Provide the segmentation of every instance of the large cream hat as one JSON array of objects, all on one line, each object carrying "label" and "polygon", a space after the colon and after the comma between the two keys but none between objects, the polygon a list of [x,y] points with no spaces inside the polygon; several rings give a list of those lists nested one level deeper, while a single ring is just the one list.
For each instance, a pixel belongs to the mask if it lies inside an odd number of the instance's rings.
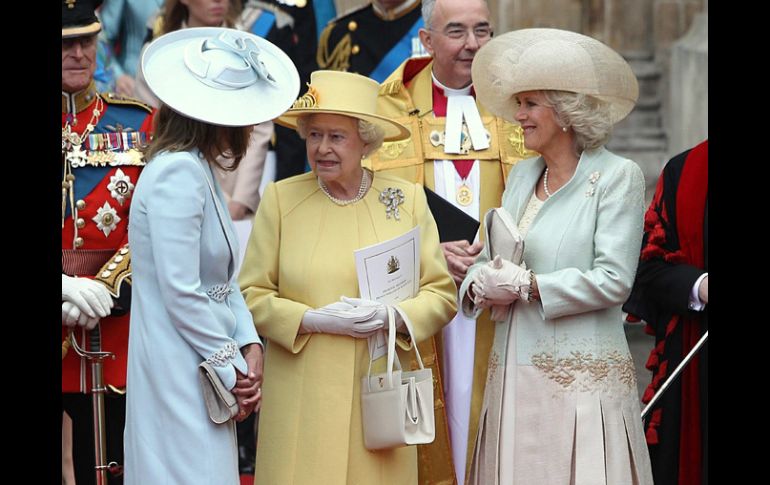
[{"label": "large cream hat", "polygon": [[408,138],[411,133],[401,124],[376,114],[376,108],[379,85],[376,81],[358,74],[339,71],[320,70],[311,73],[311,80],[308,86],[308,91],[294,103],[293,107],[275,121],[279,124],[293,129],[297,128],[297,119],[304,115],[324,113],[343,115],[365,120],[381,127],[385,132],[385,141],[394,141]]},{"label": "large cream hat", "polygon": [[475,54],[472,66],[472,77],[478,100],[493,113],[507,120],[514,120],[517,105],[513,97],[519,92],[541,90],[559,90],[591,95],[609,103],[611,122],[616,123],[628,115],[635,105],[638,95],[638,85],[637,80],[629,65],[618,53],[599,41],[584,35],[564,30],[543,28],[534,28],[514,31],[493,38]]},{"label": "large cream hat", "polygon": [[177,30],[157,38],[145,49],[140,63],[148,86],[161,101],[177,112],[194,119],[213,124],[228,126],[249,126],[273,119],[289,108],[299,92],[299,75],[293,63],[282,50],[268,41],[251,33],[220,27],[202,27]]}]

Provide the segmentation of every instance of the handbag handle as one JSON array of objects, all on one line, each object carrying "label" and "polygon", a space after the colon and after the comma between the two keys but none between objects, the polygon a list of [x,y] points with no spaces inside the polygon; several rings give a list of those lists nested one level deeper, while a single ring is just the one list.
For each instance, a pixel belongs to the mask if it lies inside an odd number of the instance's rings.
[{"label": "handbag handle", "polygon": [[[387,379],[389,388],[393,388],[392,376],[394,363],[397,363],[399,370],[401,370],[401,365],[395,350],[396,335],[395,314],[397,313],[401,316],[410,338],[415,352],[420,369],[424,369],[424,367],[414,335],[410,318],[398,305],[385,305],[388,317],[388,334],[387,343],[388,347],[387,356]],[[371,368],[373,360],[370,354],[370,359],[367,376],[367,384],[371,392]]]}]

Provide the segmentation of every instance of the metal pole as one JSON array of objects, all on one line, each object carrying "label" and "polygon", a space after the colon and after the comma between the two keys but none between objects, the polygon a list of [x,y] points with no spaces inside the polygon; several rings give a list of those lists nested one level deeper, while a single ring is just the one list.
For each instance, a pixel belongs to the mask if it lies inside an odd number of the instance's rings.
[{"label": "metal pole", "polygon": [[708,338],[708,330],[704,334],[696,344],[659,389],[641,413],[641,417],[643,420],[652,407],[665,391],[677,376],[681,373],[684,368],[695,355],[706,341]]}]

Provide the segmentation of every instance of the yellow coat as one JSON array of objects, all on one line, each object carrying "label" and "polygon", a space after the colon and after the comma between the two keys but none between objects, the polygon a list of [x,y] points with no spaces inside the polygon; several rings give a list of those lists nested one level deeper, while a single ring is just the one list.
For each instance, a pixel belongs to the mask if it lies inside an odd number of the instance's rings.
[{"label": "yellow coat", "polygon": [[[506,178],[513,165],[523,159],[538,155],[524,147],[521,127],[491,115],[483,106],[478,105],[480,116],[491,137],[489,149],[464,155],[444,155],[442,146],[435,147],[428,141],[432,130],[443,130],[444,118],[434,118],[432,102],[432,61],[414,59],[406,61],[382,83],[378,99],[377,114],[399,121],[410,129],[412,137],[404,141],[386,143],[371,159],[369,166],[378,173],[389,173],[434,189],[434,159],[479,159],[481,180],[480,209],[481,218],[491,208],[500,206]],[[456,482],[443,401],[443,386],[439,377],[438,387],[442,388],[441,399],[436,398],[436,439],[431,445],[419,445],[420,485],[448,485]],[[470,465],[486,381],[488,360],[494,335],[494,326],[487,311],[477,319],[472,394],[466,471]],[[441,376],[438,363],[443,361],[443,345],[441,334],[419,345],[424,360],[436,363],[432,367],[435,378]],[[480,236],[484,234],[482,226]]]},{"label": "yellow coat", "polygon": [[[364,448],[360,404],[360,380],[366,374],[369,361],[367,340],[326,334],[298,334],[303,312],[340,300],[341,296],[359,297],[353,250],[398,236],[419,224],[421,241],[420,293],[400,305],[413,321],[416,341],[427,339],[450,321],[456,311],[456,287],[448,271],[439,246],[437,229],[420,186],[383,174],[376,174],[370,190],[362,200],[347,206],[339,206],[330,201],[319,188],[313,173],[307,173],[268,185],[256,214],[239,281],[259,334],[267,340],[255,483],[259,485],[321,484],[417,484],[417,454],[414,446],[372,453]],[[400,221],[386,218],[386,208],[378,199],[380,192],[388,187],[399,188],[405,193],[405,202],[400,207]],[[398,350],[405,368],[414,358],[414,353]],[[375,363],[378,373],[384,369],[384,357]],[[399,341],[400,348],[409,349],[407,341]]]}]

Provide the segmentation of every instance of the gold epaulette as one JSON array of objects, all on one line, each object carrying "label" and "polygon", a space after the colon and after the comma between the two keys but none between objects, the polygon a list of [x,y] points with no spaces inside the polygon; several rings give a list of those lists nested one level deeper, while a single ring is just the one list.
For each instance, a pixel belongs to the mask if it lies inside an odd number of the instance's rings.
[{"label": "gold epaulette", "polygon": [[94,279],[105,285],[112,296],[119,299],[121,285],[123,282],[130,283],[131,269],[130,263],[131,257],[128,243],[126,244],[109,260],[102,267],[95,276]]},{"label": "gold epaulette", "polygon": [[124,105],[130,105],[138,107],[143,109],[149,113],[153,108],[149,105],[143,102],[131,97],[121,95],[116,93],[110,92],[105,92],[100,94],[105,103],[109,104]]},{"label": "gold epaulette", "polygon": [[325,28],[319,38],[319,42],[316,59],[320,69],[325,69],[339,71],[347,71],[350,66],[350,57],[352,49],[352,42],[350,34],[346,33],[330,53],[329,48],[329,38],[336,24],[331,21]]}]

